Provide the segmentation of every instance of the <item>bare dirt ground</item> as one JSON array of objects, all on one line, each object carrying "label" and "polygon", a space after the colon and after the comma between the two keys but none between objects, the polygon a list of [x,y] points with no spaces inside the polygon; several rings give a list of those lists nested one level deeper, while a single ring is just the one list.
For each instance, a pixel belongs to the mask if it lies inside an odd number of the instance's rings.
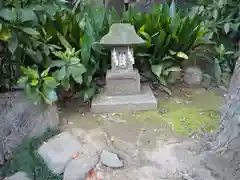
[{"label": "bare dirt ground", "polygon": [[192,89],[184,87],[180,87],[173,91],[173,97],[168,97],[163,93],[157,93],[159,98],[159,107],[158,111],[151,111],[131,113],[95,114],[89,113],[89,108],[76,102],[70,103],[66,109],[61,109],[62,129],[67,130],[79,138],[79,142],[87,144],[86,152],[96,148],[99,150],[106,149],[115,153],[124,161],[124,167],[119,169],[114,169],[108,168],[102,165],[98,165],[95,170],[102,176],[104,180],[171,180],[213,180],[228,179],[212,169],[208,168],[203,162],[203,157],[198,155],[199,151],[206,142],[200,137],[202,133],[214,131],[217,126],[219,115],[219,108],[223,101],[223,97],[224,93],[220,89],[215,89],[208,91],[202,88],[196,88]]}]

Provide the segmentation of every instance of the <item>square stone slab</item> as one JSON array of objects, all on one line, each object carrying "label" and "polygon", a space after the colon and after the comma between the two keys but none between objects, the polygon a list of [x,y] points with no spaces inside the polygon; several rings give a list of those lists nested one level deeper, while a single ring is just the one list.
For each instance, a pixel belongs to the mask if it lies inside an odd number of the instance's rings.
[{"label": "square stone slab", "polygon": [[150,88],[148,85],[142,85],[142,92],[140,93],[132,94],[134,95],[109,96],[104,92],[93,99],[91,107],[91,111],[94,113],[104,113],[125,112],[132,112],[148,110],[157,110],[157,101]]},{"label": "square stone slab", "polygon": [[77,139],[68,132],[64,132],[60,134],[59,134],[51,139],[47,142],[43,143],[39,149],[38,148],[38,152],[40,155],[44,160],[46,164],[51,171],[56,174],[60,174],[63,173],[66,166],[73,158],[73,157],[76,153],[80,153],[82,148],[81,144],[77,141]]}]

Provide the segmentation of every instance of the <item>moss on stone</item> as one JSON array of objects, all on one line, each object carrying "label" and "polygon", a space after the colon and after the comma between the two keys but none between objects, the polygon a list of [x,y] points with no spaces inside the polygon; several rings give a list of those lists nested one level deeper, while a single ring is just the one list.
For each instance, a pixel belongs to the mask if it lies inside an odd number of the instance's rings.
[{"label": "moss on stone", "polygon": [[[159,100],[159,112],[155,111],[148,111],[138,112],[133,116],[129,117],[124,116],[125,120],[126,119],[132,120],[134,117],[139,123],[144,122],[153,126],[160,124],[167,124],[177,133],[183,135],[189,135],[189,133],[197,131],[202,128],[206,131],[211,131],[215,130],[218,123],[219,117],[219,108],[223,101],[223,99],[211,92],[206,92],[190,97],[176,97],[170,98],[166,100]],[[166,111],[165,113],[161,113],[161,110]]]}]

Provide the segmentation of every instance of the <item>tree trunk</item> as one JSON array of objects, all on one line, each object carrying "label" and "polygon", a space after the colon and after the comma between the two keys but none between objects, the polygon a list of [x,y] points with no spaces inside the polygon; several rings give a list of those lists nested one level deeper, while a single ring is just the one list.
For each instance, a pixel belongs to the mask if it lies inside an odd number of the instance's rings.
[{"label": "tree trunk", "polygon": [[214,143],[212,147],[216,152],[220,152],[224,154],[226,153],[230,153],[234,155],[239,152],[240,148],[240,58],[239,58],[236,64],[235,68],[230,84],[227,95],[225,104],[222,108],[222,113],[221,117],[220,122],[221,123],[219,131],[216,135],[216,138]]}]

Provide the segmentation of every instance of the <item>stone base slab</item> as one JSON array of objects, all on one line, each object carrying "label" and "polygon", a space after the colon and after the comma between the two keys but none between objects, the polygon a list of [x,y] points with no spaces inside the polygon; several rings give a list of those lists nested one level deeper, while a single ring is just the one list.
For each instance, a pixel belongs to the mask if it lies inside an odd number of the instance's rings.
[{"label": "stone base slab", "polygon": [[150,88],[148,85],[143,85],[142,88],[142,92],[137,94],[129,95],[113,96],[109,96],[104,92],[93,99],[91,107],[91,111],[94,113],[103,113],[124,112],[132,112],[148,110],[157,110],[157,101]]}]

